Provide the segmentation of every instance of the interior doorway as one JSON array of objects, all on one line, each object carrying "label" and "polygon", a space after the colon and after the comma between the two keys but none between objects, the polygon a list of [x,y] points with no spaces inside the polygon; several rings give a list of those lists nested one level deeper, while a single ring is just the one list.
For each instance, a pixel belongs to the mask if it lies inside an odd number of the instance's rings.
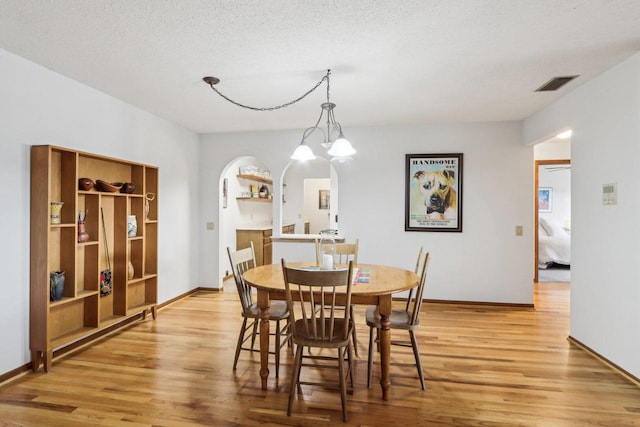
[{"label": "interior doorway", "polygon": [[534,253],[534,282],[547,281],[570,282],[571,246],[571,163],[569,159],[535,160],[535,196]]}]

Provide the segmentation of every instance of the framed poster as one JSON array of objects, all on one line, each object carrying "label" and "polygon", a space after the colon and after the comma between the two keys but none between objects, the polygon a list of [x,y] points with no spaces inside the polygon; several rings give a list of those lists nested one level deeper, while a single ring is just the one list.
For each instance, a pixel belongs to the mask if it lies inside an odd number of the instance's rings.
[{"label": "framed poster", "polygon": [[548,187],[540,187],[538,190],[538,211],[541,213],[548,213],[552,212],[552,188]]},{"label": "framed poster", "polygon": [[405,206],[405,231],[429,231],[462,232],[462,188],[463,156],[462,152],[452,154],[406,154]]},{"label": "framed poster", "polygon": [[329,209],[330,207],[330,190],[319,190],[319,209]]}]

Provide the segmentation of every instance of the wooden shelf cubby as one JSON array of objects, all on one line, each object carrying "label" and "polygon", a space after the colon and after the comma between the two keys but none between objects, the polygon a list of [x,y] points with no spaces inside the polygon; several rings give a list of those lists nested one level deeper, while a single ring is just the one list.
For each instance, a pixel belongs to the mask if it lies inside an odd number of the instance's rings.
[{"label": "wooden shelf cubby", "polygon": [[[31,147],[31,180],[30,345],[32,369],[36,372],[42,364],[46,372],[52,367],[53,351],[87,338],[132,316],[142,313],[143,318],[149,310],[155,319],[157,299],[158,181],[159,172],[157,167],[49,145]],[[89,178],[93,181],[132,183],[135,188],[132,194],[101,192],[96,189],[78,190],[79,178]],[[64,271],[65,280],[62,300],[50,301],[49,273],[53,271]],[[107,269],[110,263],[112,274],[112,293],[105,296],[100,296],[100,272]],[[51,224],[50,205],[54,202],[64,202],[60,215],[60,224]],[[85,217],[85,228],[89,236],[87,241],[78,243],[78,213]],[[127,218],[134,214],[138,225],[136,237],[129,237],[127,233]],[[132,279],[128,280],[128,267],[130,260],[136,271]],[[147,201],[145,197],[149,192],[154,195],[153,200]],[[148,218],[145,207],[148,202]]]}]

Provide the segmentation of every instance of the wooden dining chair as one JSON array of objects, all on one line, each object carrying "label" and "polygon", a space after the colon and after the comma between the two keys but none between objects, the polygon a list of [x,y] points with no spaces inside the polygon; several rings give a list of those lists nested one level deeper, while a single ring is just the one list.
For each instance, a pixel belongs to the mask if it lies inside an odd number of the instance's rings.
[{"label": "wooden dining chair", "polygon": [[[228,246],[227,249],[230,262],[242,309],[243,322],[240,331],[236,347],[233,369],[235,371],[241,350],[254,351],[255,338],[258,333],[258,327],[260,312],[258,305],[253,299],[252,287],[244,281],[243,274],[248,270],[256,266],[254,247],[253,242],[250,242],[250,247],[232,252]],[[275,350],[270,353],[275,355],[276,377],[279,378],[280,352],[283,346],[290,342],[291,334],[290,330],[288,304],[284,301],[273,301],[269,310],[269,321],[275,321],[275,332],[271,334],[275,336]],[[251,338],[251,347],[245,347],[245,342]]]},{"label": "wooden dining chair", "polygon": [[[346,264],[350,261],[357,265],[358,251],[359,239],[357,239],[352,243],[335,243],[335,251],[336,257],[335,261],[339,264]],[[322,250],[321,245],[319,239],[315,239],[316,257],[316,264],[321,266],[321,256]]]},{"label": "wooden dining chair", "polygon": [[[352,243],[335,243],[335,260],[336,264],[342,264],[346,265],[349,261],[353,261],[354,266],[358,264],[358,251],[359,239],[357,239]],[[317,238],[315,241],[316,251],[316,264],[321,266],[322,250],[322,246]],[[355,355],[358,356],[357,333],[354,320],[354,327],[352,333],[353,344]],[[355,319],[354,310],[354,306],[350,305],[350,315],[352,319]]]},{"label": "wooden dining chair", "polygon": [[[347,421],[346,405],[347,375],[353,388],[353,361],[350,335],[354,324],[350,316],[350,310],[336,310],[339,302],[346,306],[350,304],[351,294],[353,261],[349,261],[348,268],[332,270],[304,269],[289,268],[283,258],[282,265],[287,301],[291,315],[291,325],[293,342],[296,346],[294,365],[291,375],[287,415],[291,415],[295,391],[302,392],[301,384],[319,384],[315,382],[304,382],[300,380],[301,366],[312,366],[318,368],[335,367],[335,357],[328,356],[323,352],[313,355],[303,355],[303,347],[310,347],[325,350],[337,350],[337,367],[339,374],[339,386],[342,406],[343,420]],[[313,359],[315,363],[303,363],[303,359]],[[326,365],[328,361],[334,362],[334,366]]]},{"label": "wooden dining chair", "polygon": [[[412,347],[422,390],[425,390],[424,375],[418,345],[415,332],[419,327],[419,316],[423,300],[423,295],[426,278],[427,266],[429,258],[429,253],[423,251],[421,246],[419,253],[415,271],[419,279],[416,287],[410,290],[405,308],[403,309],[392,309],[390,317],[390,329],[403,329],[408,331],[409,335],[410,341],[391,341],[391,345],[398,345]],[[367,381],[367,387],[371,386],[373,360],[374,332],[378,332],[381,328],[380,317],[377,306],[367,307],[365,314],[366,324],[370,327],[368,358]]]}]

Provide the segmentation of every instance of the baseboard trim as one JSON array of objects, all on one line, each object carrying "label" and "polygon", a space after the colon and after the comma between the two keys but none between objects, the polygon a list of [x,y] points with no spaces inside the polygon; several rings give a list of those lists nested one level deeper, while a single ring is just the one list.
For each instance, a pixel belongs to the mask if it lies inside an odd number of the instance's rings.
[{"label": "baseboard trim", "polygon": [[0,389],[7,383],[14,380],[18,377],[26,373],[31,370],[31,362],[26,364],[0,375]]},{"label": "baseboard trim", "polygon": [[217,293],[224,292],[224,287],[217,288],[207,287],[198,287],[192,292],[190,292],[190,294],[192,293],[201,291],[206,292],[210,292]]},{"label": "baseboard trim", "polygon": [[606,358],[588,346],[576,339],[569,335],[567,339],[571,343],[582,349],[601,362],[614,370],[629,381],[638,387],[640,387],[640,379]]},{"label": "baseboard trim", "polygon": [[197,292],[201,291],[214,292],[222,292],[223,288],[199,287],[198,287],[177,296],[158,305],[158,309],[161,309],[170,305]]},{"label": "baseboard trim", "polygon": [[531,309],[535,308],[534,304],[516,303],[493,302],[475,301],[444,300],[434,299],[424,299],[423,303],[424,302],[430,303],[445,304],[467,305],[476,306],[489,306],[505,308]]}]

